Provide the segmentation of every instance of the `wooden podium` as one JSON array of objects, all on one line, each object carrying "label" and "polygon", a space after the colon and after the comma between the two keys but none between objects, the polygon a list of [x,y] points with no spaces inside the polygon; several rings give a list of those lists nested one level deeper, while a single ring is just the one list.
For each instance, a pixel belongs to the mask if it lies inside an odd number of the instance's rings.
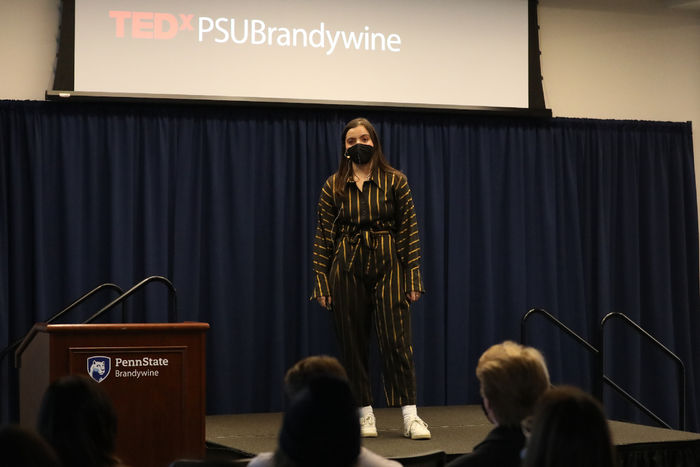
[{"label": "wooden podium", "polygon": [[183,323],[135,324],[36,324],[16,351],[16,364],[19,368],[20,424],[35,429],[42,396],[50,382],[64,375],[77,374],[93,377],[112,399],[118,416],[117,455],[125,464],[134,467],[164,467],[177,458],[205,458],[205,334],[210,325],[206,323]]}]

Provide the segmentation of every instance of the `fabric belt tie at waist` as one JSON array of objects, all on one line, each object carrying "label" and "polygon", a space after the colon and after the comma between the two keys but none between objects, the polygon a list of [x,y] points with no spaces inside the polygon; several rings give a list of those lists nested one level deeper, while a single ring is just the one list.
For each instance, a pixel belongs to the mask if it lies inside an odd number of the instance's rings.
[{"label": "fabric belt tie at waist", "polygon": [[371,250],[376,250],[377,237],[385,235],[391,235],[391,231],[387,230],[377,231],[369,229],[361,229],[352,233],[344,233],[343,237],[347,238],[352,249],[350,258],[346,265],[346,271],[350,271],[360,245],[362,244],[367,248]]}]

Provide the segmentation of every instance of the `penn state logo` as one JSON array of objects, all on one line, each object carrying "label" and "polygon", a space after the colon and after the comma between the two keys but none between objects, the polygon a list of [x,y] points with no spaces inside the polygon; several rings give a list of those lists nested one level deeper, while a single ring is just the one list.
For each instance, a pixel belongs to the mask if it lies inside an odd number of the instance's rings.
[{"label": "penn state logo", "polygon": [[98,383],[106,379],[110,372],[111,366],[111,358],[104,356],[95,356],[87,358],[87,370],[89,375],[92,379]]}]

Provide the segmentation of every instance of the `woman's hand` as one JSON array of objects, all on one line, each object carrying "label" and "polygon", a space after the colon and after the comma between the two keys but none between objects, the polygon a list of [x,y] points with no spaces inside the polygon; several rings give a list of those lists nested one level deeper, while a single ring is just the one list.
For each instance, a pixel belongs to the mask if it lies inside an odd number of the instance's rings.
[{"label": "woman's hand", "polygon": [[417,291],[410,291],[412,292],[407,292],[406,295],[410,302],[416,302],[421,296],[422,295],[421,292]]},{"label": "woman's hand", "polygon": [[323,308],[330,309],[331,303],[331,297],[329,296],[316,297],[318,302]]}]

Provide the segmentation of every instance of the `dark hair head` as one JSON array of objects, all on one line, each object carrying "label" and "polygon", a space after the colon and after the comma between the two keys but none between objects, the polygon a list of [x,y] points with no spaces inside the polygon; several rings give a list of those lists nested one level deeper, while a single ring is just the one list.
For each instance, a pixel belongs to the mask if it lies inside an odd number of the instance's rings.
[{"label": "dark hair head", "polygon": [[615,463],[615,455],[608,424],[601,405],[594,398],[578,388],[566,386],[549,389],[537,403],[534,414],[531,434],[527,446],[523,467],[613,467]]},{"label": "dark hair head", "polygon": [[6,467],[24,467],[28,466],[37,467],[59,467],[60,463],[57,455],[47,442],[34,432],[15,425],[11,425],[0,428],[0,452],[2,456],[2,465]]},{"label": "dark hair head", "polygon": [[346,149],[345,145],[347,133],[352,129],[361,126],[365,128],[368,132],[372,141],[375,151],[374,159],[378,153],[382,152],[380,141],[376,130],[369,120],[362,117],[358,117],[348,122],[342,132],[340,142],[341,146],[341,154],[344,154]]},{"label": "dark hair head", "polygon": [[111,466],[116,463],[114,456],[117,425],[117,418],[111,401],[98,384],[83,376],[71,375],[56,380],[48,388],[43,397],[38,420],[38,431],[53,447],[64,465],[74,467],[96,467]]},{"label": "dark hair head", "polygon": [[310,381],[319,377],[330,376],[347,381],[348,379],[345,369],[335,357],[324,355],[310,356],[299,361],[287,371],[284,379],[285,387],[287,393],[291,398],[307,386]]},{"label": "dark hair head", "polygon": [[359,420],[355,403],[348,383],[340,379],[329,377],[320,377],[313,380],[299,393],[293,398],[289,409],[285,412],[282,428],[279,435],[279,449],[283,451],[284,455],[298,465],[313,467],[318,466],[350,466],[355,463],[360,451],[360,433]]},{"label": "dark hair head", "polygon": [[361,126],[367,129],[375,150],[370,163],[373,170],[378,169],[384,172],[404,176],[400,172],[392,167],[388,162],[383,154],[382,147],[378,134],[371,122],[365,118],[359,117],[348,122],[342,132],[340,144],[341,152],[339,167],[336,176],[333,189],[334,193],[344,196],[346,192],[347,181],[353,175],[353,167],[351,161],[344,156],[346,150],[345,145],[346,136],[349,130]]}]

